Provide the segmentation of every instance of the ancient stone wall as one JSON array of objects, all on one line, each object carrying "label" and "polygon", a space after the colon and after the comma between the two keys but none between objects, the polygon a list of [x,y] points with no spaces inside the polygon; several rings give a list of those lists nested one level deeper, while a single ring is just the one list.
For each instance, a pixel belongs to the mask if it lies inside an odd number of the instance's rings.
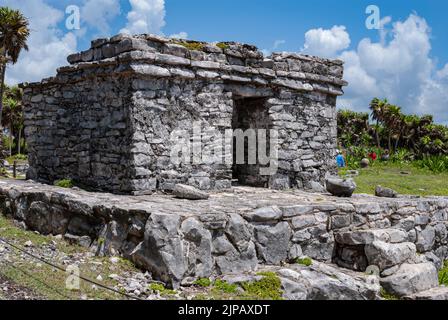
[{"label": "ancient stone wall", "polygon": [[[232,119],[236,100],[264,98],[271,129],[279,131],[278,173],[269,178],[266,184],[273,188],[296,187],[310,189],[320,189],[326,175],[335,171],[336,125],[336,96],[343,94],[343,66],[340,60],[328,60],[291,53],[278,53],[266,58],[253,46],[231,43],[211,44],[168,39],[150,35],[134,36],[119,35],[108,39],[94,40],[89,50],[69,56],[70,66],[59,68],[57,76],[32,84],[24,84],[25,128],[30,154],[30,178],[50,183],[57,179],[70,178],[81,184],[97,189],[115,192],[143,192],[158,189],[169,190],[178,182],[191,184],[204,189],[218,189],[230,186],[232,178],[232,164],[224,163],[173,163],[169,157],[175,143],[170,140],[173,130],[192,132],[194,123],[199,122],[204,129],[211,128],[221,132],[232,128]],[[215,149],[217,142],[213,133],[202,132],[203,149]],[[225,140],[221,143],[224,151],[228,145]]]}]

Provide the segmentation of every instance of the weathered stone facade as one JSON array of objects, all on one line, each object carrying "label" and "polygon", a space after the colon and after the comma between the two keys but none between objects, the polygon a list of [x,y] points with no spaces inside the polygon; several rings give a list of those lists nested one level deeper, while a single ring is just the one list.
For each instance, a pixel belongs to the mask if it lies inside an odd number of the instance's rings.
[{"label": "weathered stone facade", "polygon": [[[100,190],[122,193],[142,193],[156,189],[171,190],[176,183],[185,183],[204,189],[219,189],[229,187],[233,177],[243,183],[280,189],[293,187],[315,189],[322,185],[327,174],[335,172],[336,124],[336,97],[343,94],[343,62],[338,60],[328,60],[291,53],[275,53],[266,59],[254,46],[231,43],[210,44],[186,42],[149,35],[133,36],[118,35],[109,39],[94,40],[89,50],[69,56],[70,66],[59,68],[57,76],[32,84],[24,84],[25,123],[30,165],[29,178],[49,183],[61,178],[70,178],[82,185]],[[195,122],[200,122],[202,129],[202,150],[221,147],[224,151],[230,142],[216,140],[216,135],[206,131],[210,127],[221,133],[239,126],[277,130],[279,134],[278,170],[275,175],[262,178],[253,173],[258,167],[236,168],[230,163],[194,164],[172,163],[170,155],[174,145],[169,136],[178,128],[191,133]]]}]

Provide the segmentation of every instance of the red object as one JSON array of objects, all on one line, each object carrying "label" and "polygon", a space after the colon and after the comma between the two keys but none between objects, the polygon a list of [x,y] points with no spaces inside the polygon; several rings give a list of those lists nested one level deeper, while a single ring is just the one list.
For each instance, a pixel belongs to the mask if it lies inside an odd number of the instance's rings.
[{"label": "red object", "polygon": [[376,161],[377,157],[377,154],[374,152],[370,152],[372,153],[369,153],[368,157],[373,161]]}]

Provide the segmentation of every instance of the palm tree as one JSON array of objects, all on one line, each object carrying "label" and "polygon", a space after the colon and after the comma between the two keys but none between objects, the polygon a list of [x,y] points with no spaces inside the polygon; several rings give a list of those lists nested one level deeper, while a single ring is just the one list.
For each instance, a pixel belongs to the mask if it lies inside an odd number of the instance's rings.
[{"label": "palm tree", "polygon": [[4,85],[6,69],[8,63],[16,64],[22,49],[28,50],[27,42],[30,32],[28,19],[22,15],[20,11],[11,9],[7,7],[0,7],[0,66],[1,70],[0,81],[0,125],[2,122],[1,120],[3,108],[3,103]]},{"label": "palm tree", "polygon": [[379,124],[380,122],[384,122],[385,118],[385,110],[387,105],[389,105],[388,101],[387,99],[381,100],[377,98],[375,98],[370,102],[370,107],[372,119],[376,121],[375,129],[375,133],[377,142],[377,147],[380,148],[379,128]]}]

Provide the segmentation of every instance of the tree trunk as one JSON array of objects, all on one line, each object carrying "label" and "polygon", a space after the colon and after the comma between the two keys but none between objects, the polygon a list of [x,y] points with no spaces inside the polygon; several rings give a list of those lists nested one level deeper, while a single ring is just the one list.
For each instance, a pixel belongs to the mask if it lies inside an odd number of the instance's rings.
[{"label": "tree trunk", "polygon": [[12,152],[13,138],[13,132],[12,125],[11,123],[9,130],[10,131],[9,134],[10,141],[9,144],[9,156],[12,156]]},{"label": "tree trunk", "polygon": [[3,103],[4,85],[5,80],[6,64],[4,64],[1,69],[0,88],[0,130],[2,130],[2,121]]},{"label": "tree trunk", "polygon": [[388,144],[389,152],[393,151],[392,150],[391,135],[390,131],[389,133],[388,138]]},{"label": "tree trunk", "polygon": [[377,145],[379,149],[381,148],[380,145],[379,134],[378,130],[379,132],[379,124],[377,119],[376,122],[376,126],[375,131],[376,135]]},{"label": "tree trunk", "polygon": [[22,128],[19,128],[18,139],[18,154],[21,154],[21,140]]}]

